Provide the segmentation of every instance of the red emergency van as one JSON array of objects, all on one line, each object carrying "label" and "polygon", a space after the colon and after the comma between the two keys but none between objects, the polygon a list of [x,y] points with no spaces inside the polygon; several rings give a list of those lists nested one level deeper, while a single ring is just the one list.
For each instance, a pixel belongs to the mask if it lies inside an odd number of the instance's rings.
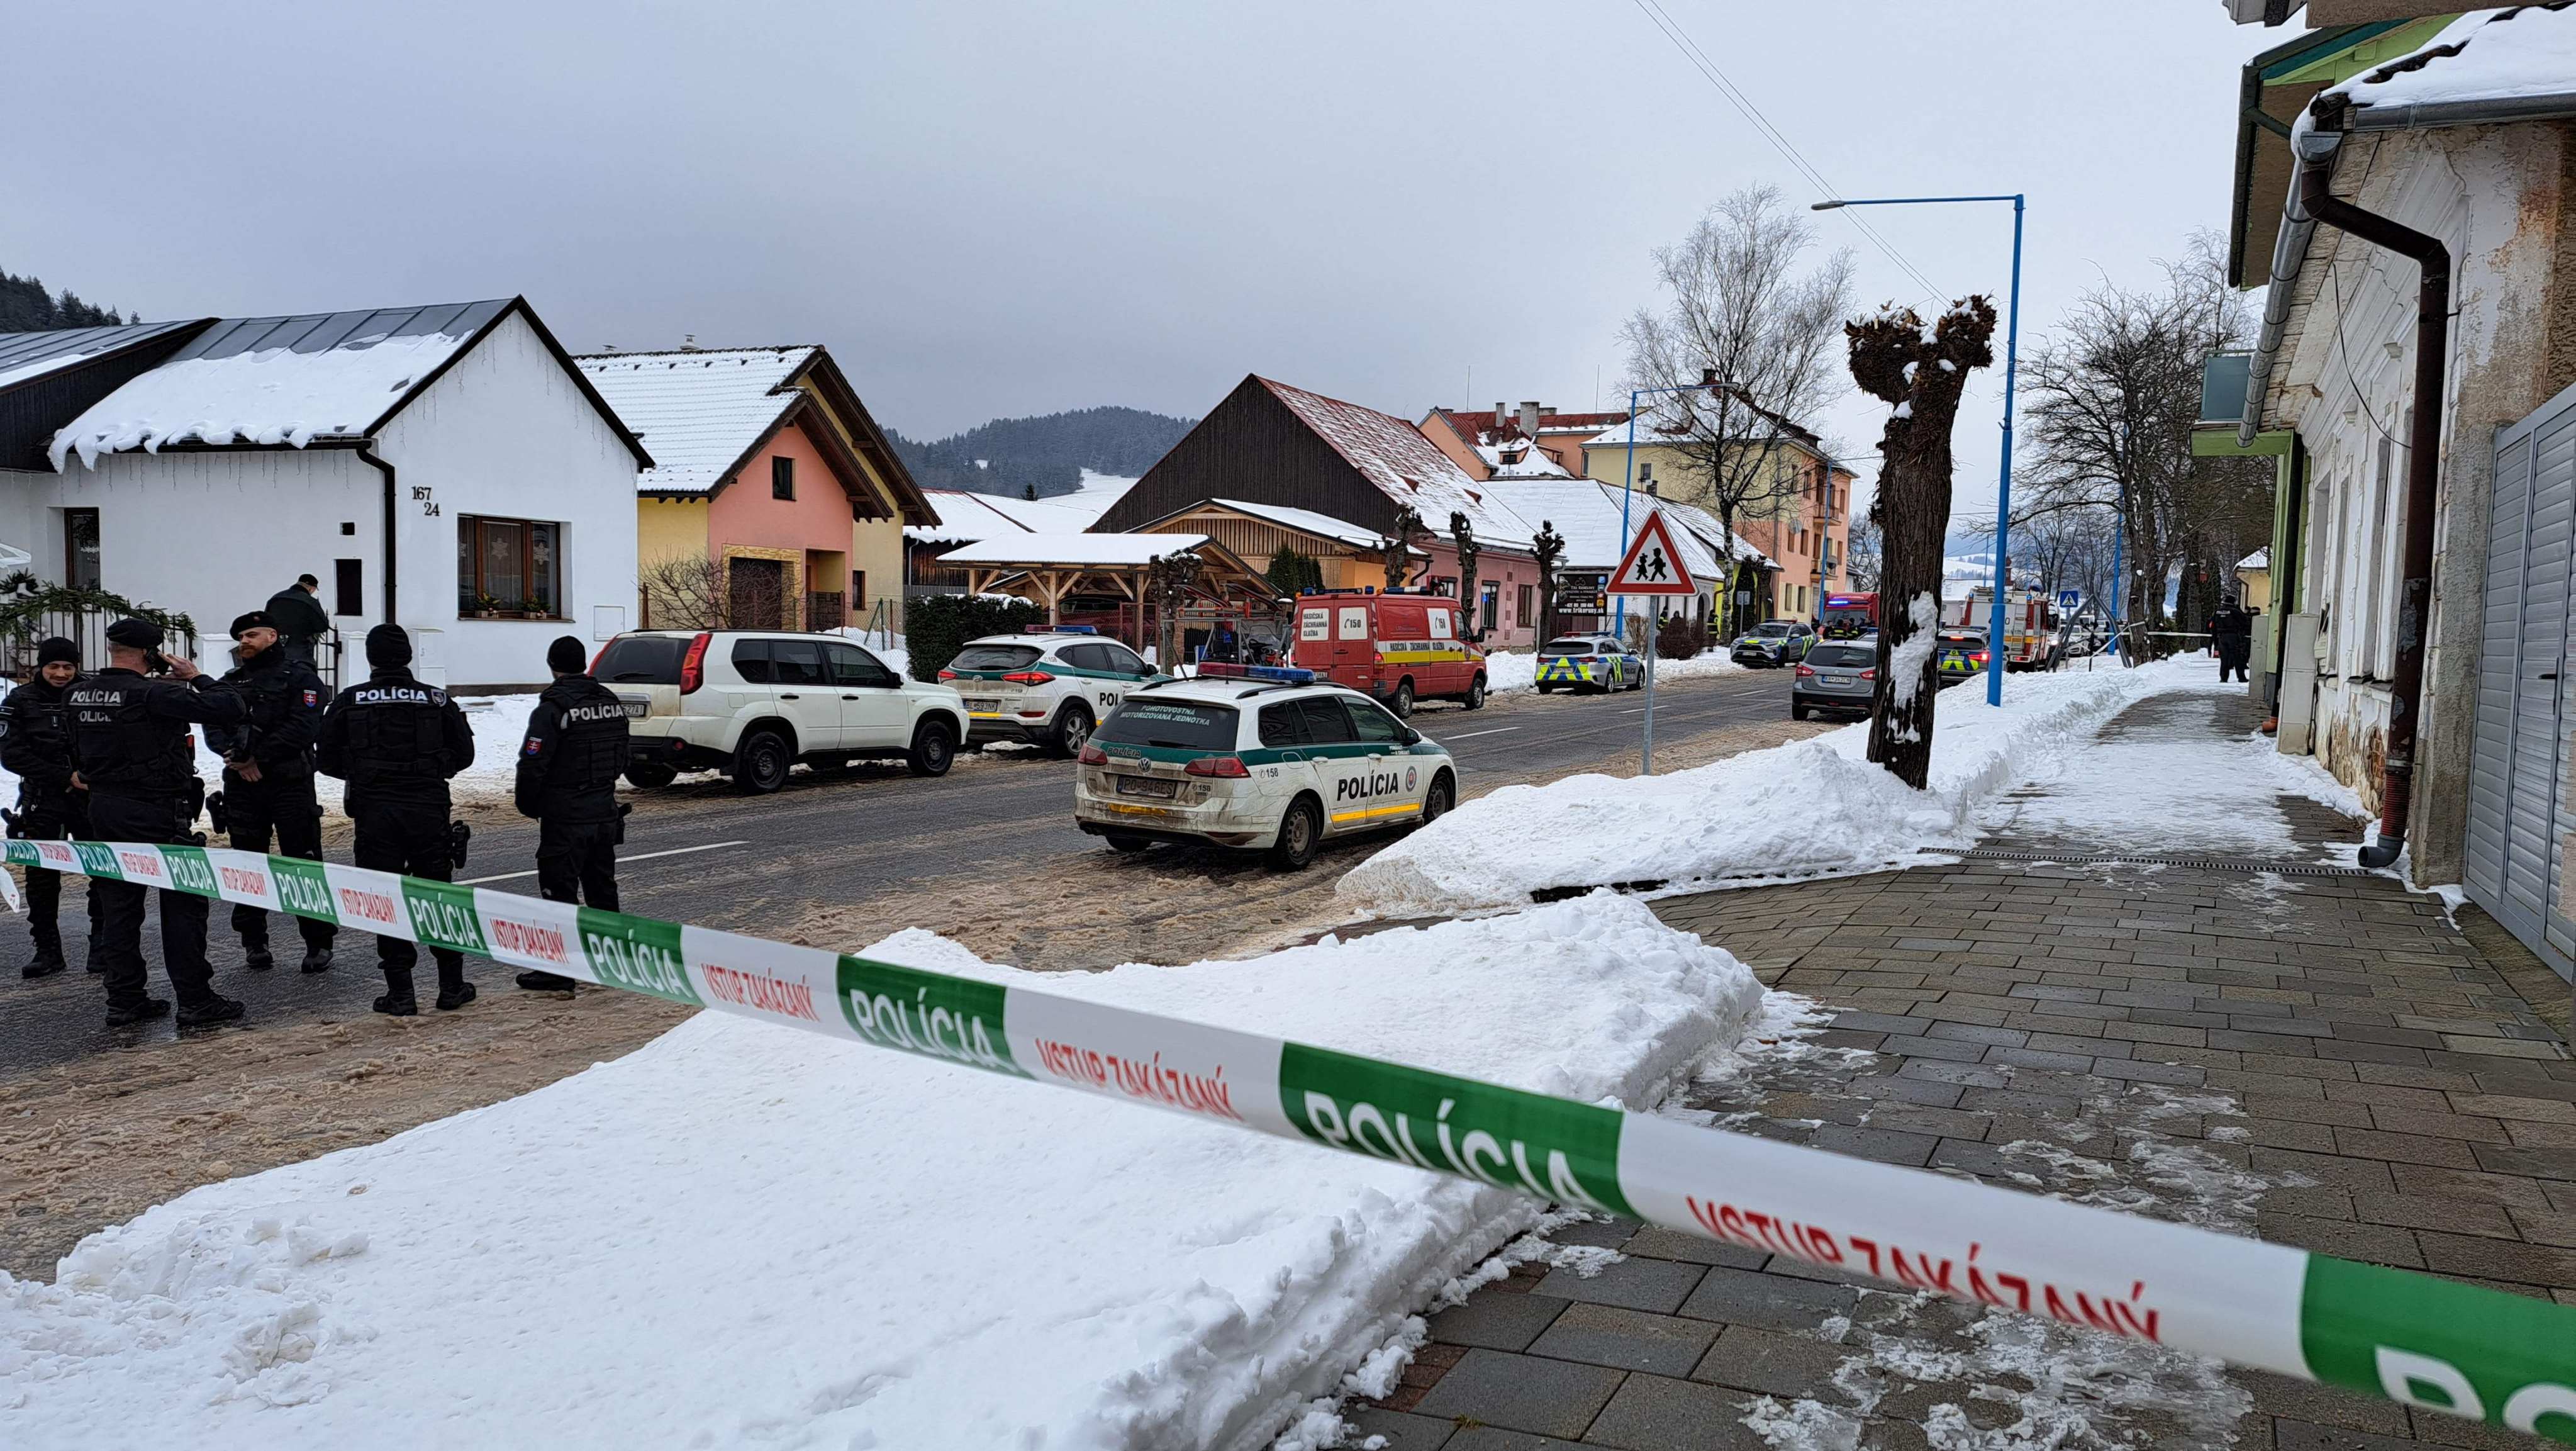
[{"label": "red emergency van", "polygon": [[1458,601],[1447,596],[1366,590],[1355,592],[1314,592],[1300,595],[1290,662],[1332,682],[1369,693],[1402,718],[1420,698],[1456,699],[1472,710],[1483,705],[1488,681],[1484,653],[1463,638]]}]

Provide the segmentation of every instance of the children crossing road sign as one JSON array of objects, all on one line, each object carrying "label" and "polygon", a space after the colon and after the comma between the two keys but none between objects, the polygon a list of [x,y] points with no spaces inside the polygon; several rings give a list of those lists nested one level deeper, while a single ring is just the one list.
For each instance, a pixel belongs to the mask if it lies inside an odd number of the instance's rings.
[{"label": "children crossing road sign", "polygon": [[1607,585],[1606,594],[1621,595],[1692,597],[1699,589],[1691,577],[1660,510],[1649,513]]}]

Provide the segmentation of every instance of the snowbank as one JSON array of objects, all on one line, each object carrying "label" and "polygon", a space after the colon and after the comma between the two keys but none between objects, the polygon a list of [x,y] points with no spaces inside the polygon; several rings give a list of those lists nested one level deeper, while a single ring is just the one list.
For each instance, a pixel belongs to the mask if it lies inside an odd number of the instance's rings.
[{"label": "snowbank", "polygon": [[[0,1277],[0,1407],[15,1445],[66,1447],[807,1446],[902,1448],[1252,1448],[1355,1367],[1439,1288],[1532,1220],[1536,1207],[1479,1185],[1041,1086],[704,1013],[638,1052],[525,1096],[323,1158],[199,1189],[81,1242],[50,1286]],[[1761,994],[1734,958],[1660,925],[1640,903],[1605,894],[1510,916],[1402,930],[1240,961],[1038,977],[983,964],[946,940],[910,930],[870,955],[1380,1055],[1571,1097],[1645,1104],[1704,1055],[1740,1039]]]},{"label": "snowbank", "polygon": [[1867,724],[1655,778],[1579,775],[1544,786],[1510,785],[1466,804],[1359,865],[1336,888],[1348,903],[1384,914],[1452,912],[1522,903],[1542,889],[1651,881],[1682,883],[1742,875],[1808,875],[1894,863],[1923,851],[1962,849],[1976,841],[1975,809],[2089,739],[2094,729],[2127,704],[2152,693],[2212,685],[2206,662],[2177,660],[2139,669],[2015,676],[2007,683],[2005,707],[1991,708],[1972,684],[1940,696],[1929,791],[1915,792],[1865,759]]},{"label": "snowbank", "polygon": [[[1493,694],[1534,689],[1537,659],[1534,652],[1498,652],[1487,655],[1488,692]],[[1734,663],[1723,648],[1714,646],[1687,660],[1658,659],[1655,668],[1658,683],[1737,671],[1747,668]]]}]

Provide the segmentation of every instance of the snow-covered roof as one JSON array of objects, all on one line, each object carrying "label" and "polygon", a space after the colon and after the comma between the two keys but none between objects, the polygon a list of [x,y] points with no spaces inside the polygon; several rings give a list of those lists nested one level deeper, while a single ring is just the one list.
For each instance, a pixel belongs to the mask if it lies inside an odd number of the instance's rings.
[{"label": "snow-covered roof", "polygon": [[1574,478],[1573,474],[1530,441],[1522,440],[1503,444],[1479,444],[1473,447],[1494,479],[1523,479]]},{"label": "snow-covered roof", "polygon": [[221,321],[188,343],[162,365],[136,377],[59,430],[48,451],[57,469],[73,450],[90,466],[102,453],[157,449],[172,442],[304,447],[316,439],[366,437],[463,348],[515,304],[508,299],[410,308]]},{"label": "snow-covered roof", "polygon": [[1331,539],[1365,549],[1375,549],[1385,543],[1385,536],[1359,525],[1317,512],[1293,507],[1230,499],[1213,499],[1211,503],[1318,537]]},{"label": "snow-covered roof", "polygon": [[1132,477],[1105,475],[1084,469],[1081,486],[1073,492],[1030,500],[1006,497],[993,499],[994,506],[1035,532],[1081,531],[1091,529],[1137,480]]},{"label": "snow-covered roof", "polygon": [[1032,533],[1031,527],[1003,511],[1001,499],[969,491],[930,488],[922,492],[939,521],[936,525],[905,526],[906,539],[922,543],[975,542],[1000,535]]},{"label": "snow-covered roof", "polygon": [[639,472],[637,486],[642,493],[704,493],[714,489],[805,394],[793,382],[820,349],[811,346],[585,355],[574,359],[581,372],[653,454],[657,467]]},{"label": "snow-covered roof", "polygon": [[2528,5],[2473,12],[2453,21],[2423,47],[2332,88],[2358,107],[2382,109],[2432,105],[2458,105],[2576,96],[2576,11]]},{"label": "snow-covered roof", "polygon": [[1156,557],[1185,551],[1210,542],[1204,534],[1144,534],[1075,532],[1000,535],[947,552],[939,557],[942,564],[1024,565],[1029,566],[1140,566]]},{"label": "snow-covered roof", "polygon": [[[1597,480],[1550,480],[1492,481],[1496,491],[1523,517],[1551,524],[1568,543],[1560,568],[1579,571],[1608,570],[1616,566],[1647,513],[1660,507],[1674,528],[1684,567],[1700,582],[1711,582],[1722,575],[1718,551],[1725,534],[1713,517],[1696,507],[1653,499],[1640,492],[1629,497],[1626,530],[1622,525],[1622,495],[1627,492]],[[1738,540],[1734,555],[1740,561],[1750,560],[1765,568],[1777,568],[1771,560]]]},{"label": "snow-covered roof", "polygon": [[1446,534],[1452,513],[1465,514],[1471,534],[1482,544],[1525,550],[1534,530],[1403,419],[1265,378],[1259,380],[1303,422],[1392,501],[1415,510],[1433,533]]},{"label": "snow-covered roof", "polygon": [[2268,570],[2270,566],[2268,545],[2238,561],[2236,568],[2240,570]]},{"label": "snow-covered roof", "polygon": [[6,388],[186,329],[204,326],[208,318],[169,322],[11,333],[0,333],[0,388]]}]

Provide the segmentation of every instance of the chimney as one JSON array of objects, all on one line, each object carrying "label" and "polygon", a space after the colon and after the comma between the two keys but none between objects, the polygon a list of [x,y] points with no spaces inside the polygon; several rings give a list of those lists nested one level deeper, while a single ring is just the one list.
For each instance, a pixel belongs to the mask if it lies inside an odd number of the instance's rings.
[{"label": "chimney", "polygon": [[1491,430],[1498,435],[1509,426],[1509,417],[1506,404],[1499,400],[1493,407]]},{"label": "chimney", "polygon": [[1525,400],[1520,405],[1520,427],[1526,437],[1535,439],[1539,431],[1541,411],[1539,402],[1533,400]]},{"label": "chimney", "polygon": [[684,334],[684,340],[681,347],[681,351],[697,351],[698,347],[695,341],[695,333]]},{"label": "chimney", "polygon": [[1714,388],[1718,385],[1717,370],[1711,366],[1702,370],[1701,386]]}]

